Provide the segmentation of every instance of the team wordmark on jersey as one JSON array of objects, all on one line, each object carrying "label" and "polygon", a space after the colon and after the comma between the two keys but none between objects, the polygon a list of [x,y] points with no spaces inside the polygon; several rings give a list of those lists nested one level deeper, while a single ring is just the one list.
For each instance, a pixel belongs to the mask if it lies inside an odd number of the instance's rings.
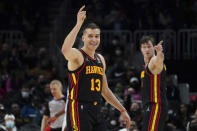
[{"label": "team wordmark on jersey", "polygon": [[98,66],[86,66],[86,74],[96,74],[103,75],[103,68]]}]

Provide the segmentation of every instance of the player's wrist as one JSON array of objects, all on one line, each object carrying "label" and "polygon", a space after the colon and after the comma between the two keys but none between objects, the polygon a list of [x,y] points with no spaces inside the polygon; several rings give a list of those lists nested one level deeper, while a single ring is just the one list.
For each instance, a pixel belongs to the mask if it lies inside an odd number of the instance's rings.
[{"label": "player's wrist", "polygon": [[81,27],[83,23],[84,22],[81,22],[77,21],[76,26],[77,28],[81,28]]},{"label": "player's wrist", "polygon": [[125,109],[120,110],[121,113],[127,112],[127,110]]}]

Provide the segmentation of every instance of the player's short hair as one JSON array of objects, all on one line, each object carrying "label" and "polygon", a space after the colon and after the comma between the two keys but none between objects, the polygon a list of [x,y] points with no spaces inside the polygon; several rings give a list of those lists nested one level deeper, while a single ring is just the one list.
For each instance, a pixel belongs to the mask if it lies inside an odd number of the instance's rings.
[{"label": "player's short hair", "polygon": [[97,24],[92,22],[93,23],[89,23],[84,26],[83,33],[84,33],[86,29],[100,29],[100,28]]},{"label": "player's short hair", "polygon": [[151,35],[143,35],[141,39],[140,40],[139,45],[140,43],[140,48],[142,44],[147,43],[150,41],[151,41],[154,47],[155,43],[155,40],[153,36]]},{"label": "player's short hair", "polygon": [[60,87],[62,87],[62,85],[61,81],[57,80],[52,80],[50,84],[50,86],[55,85],[56,85]]}]

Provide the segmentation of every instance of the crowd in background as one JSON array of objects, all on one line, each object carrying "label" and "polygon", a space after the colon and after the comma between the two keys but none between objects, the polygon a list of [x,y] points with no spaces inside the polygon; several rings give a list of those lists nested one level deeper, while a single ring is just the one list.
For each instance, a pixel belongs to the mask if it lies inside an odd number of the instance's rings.
[{"label": "crowd in background", "polygon": [[[197,1],[195,0],[172,0],[174,1],[168,0],[156,0],[158,1],[152,0],[115,0],[117,1],[109,0],[108,1],[102,0],[93,0],[86,2],[86,3],[88,14],[88,18],[91,20],[97,21],[102,27],[102,28],[118,30],[123,29],[128,29],[132,30],[141,29],[164,29],[168,28],[172,29],[189,28],[196,28],[197,26],[197,12]],[[102,21],[104,20],[105,22]]]},{"label": "crowd in background", "polygon": [[[47,19],[42,6],[46,3],[42,2],[38,4],[37,2],[21,0],[17,1],[12,0],[6,1],[5,0],[0,2],[0,16],[1,18],[0,29],[7,30],[20,30],[24,32],[26,39],[13,43],[6,43],[2,40],[0,46],[0,124],[4,124],[4,116],[6,113],[15,115],[15,124],[18,130],[39,130],[43,113],[45,110],[44,104],[51,99],[49,84],[53,79],[60,79],[64,84],[64,93],[66,92],[67,78],[63,79],[59,77],[58,69],[49,57],[49,52],[47,47],[37,46],[30,44],[32,33],[36,33],[37,24],[47,24]],[[88,21],[93,19],[100,25],[102,29],[110,29],[115,30],[128,29],[132,30],[139,29],[159,29],[172,28],[176,29],[183,28],[196,28],[197,18],[197,0],[177,0],[173,1],[169,0],[161,1],[163,0],[126,0],[123,2],[119,0],[114,1],[92,0],[87,4],[88,16]],[[133,66],[128,63],[129,52],[128,48],[122,44],[118,38],[113,38],[110,51],[107,47],[103,47],[103,54],[107,63],[107,74],[109,86],[123,105],[125,106],[132,119],[131,127],[131,131],[136,131],[141,129],[142,114],[143,114],[140,89],[140,72],[137,67]],[[168,117],[166,124],[165,130],[172,131],[184,131],[188,128],[194,127],[190,130],[197,130],[197,96],[190,97],[190,103],[186,104],[181,101],[180,94],[176,79],[169,73],[167,79],[167,97],[169,102]],[[117,131],[123,128],[124,124],[119,112],[106,103],[104,101],[102,110],[106,119],[109,131]]]}]

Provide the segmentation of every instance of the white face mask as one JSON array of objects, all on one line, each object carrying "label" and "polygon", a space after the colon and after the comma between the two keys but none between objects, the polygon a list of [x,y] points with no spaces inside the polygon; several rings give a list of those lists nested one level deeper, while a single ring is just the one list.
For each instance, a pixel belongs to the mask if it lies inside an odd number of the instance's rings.
[{"label": "white face mask", "polygon": [[29,93],[25,91],[22,91],[21,93],[23,98],[28,98],[29,97]]},{"label": "white face mask", "polygon": [[7,122],[5,123],[7,128],[13,128],[14,126],[14,121],[7,120],[9,121],[5,121]]}]

